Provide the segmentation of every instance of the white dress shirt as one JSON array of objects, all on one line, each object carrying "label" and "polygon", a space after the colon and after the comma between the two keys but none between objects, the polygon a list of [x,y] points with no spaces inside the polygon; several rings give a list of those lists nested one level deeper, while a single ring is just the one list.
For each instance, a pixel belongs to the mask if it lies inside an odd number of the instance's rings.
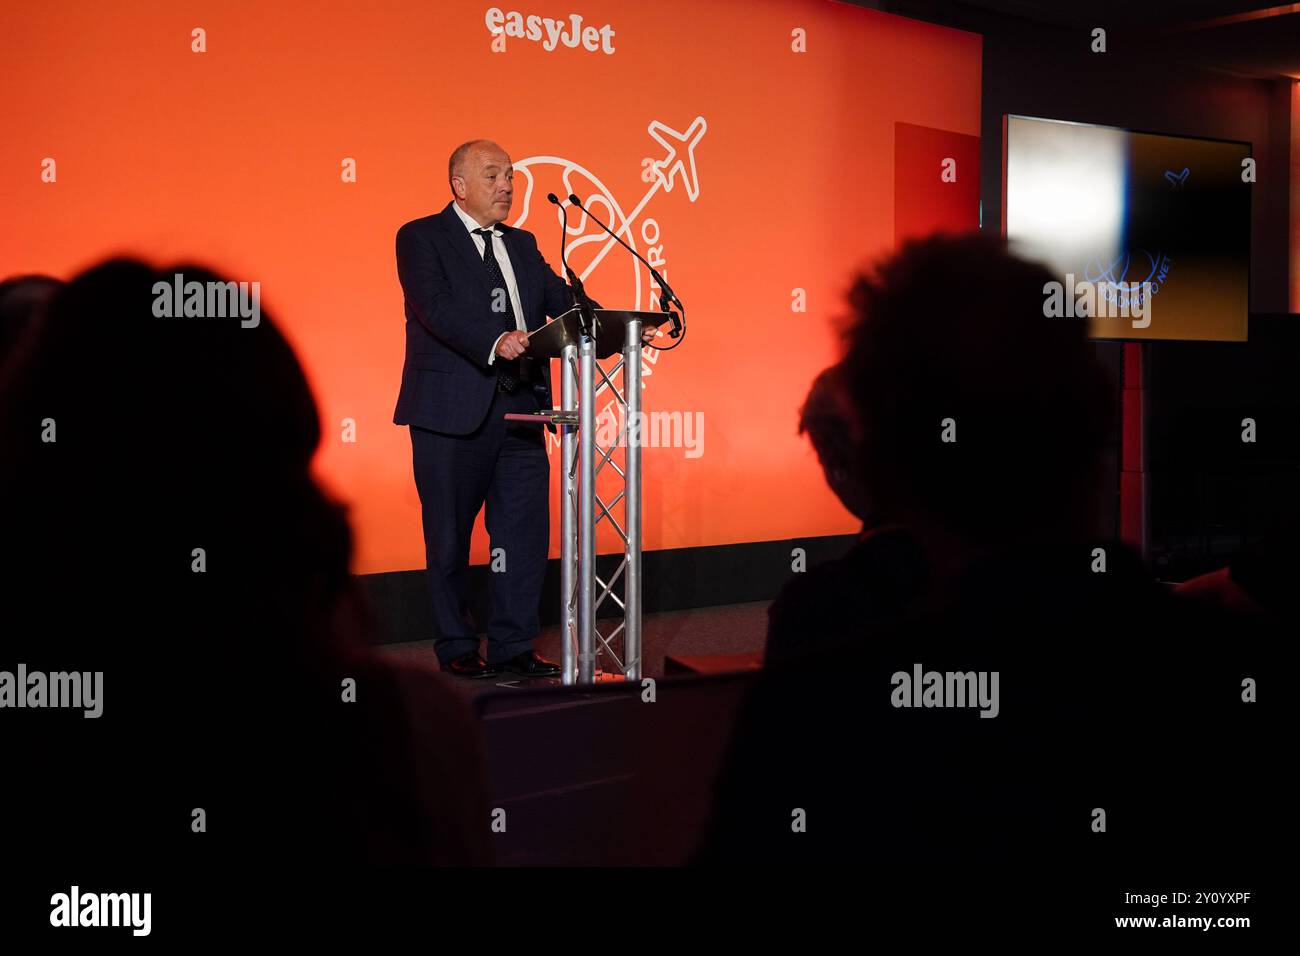
[{"label": "white dress shirt", "polygon": [[[503,232],[495,224],[492,229],[494,255],[506,284],[518,330],[527,331],[524,319],[524,314],[513,269],[503,239]],[[469,232],[481,259],[484,255],[485,245],[484,237],[476,232],[483,228],[465,212],[456,201],[451,204]],[[507,333],[502,333],[493,344],[488,360],[488,364],[493,364],[496,357],[496,346]]]}]

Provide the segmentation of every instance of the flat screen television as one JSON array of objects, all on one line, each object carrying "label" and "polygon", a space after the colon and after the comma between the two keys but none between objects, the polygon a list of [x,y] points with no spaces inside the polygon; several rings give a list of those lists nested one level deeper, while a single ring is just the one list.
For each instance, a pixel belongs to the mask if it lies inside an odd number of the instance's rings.
[{"label": "flat screen television", "polygon": [[1083,317],[1094,339],[1246,341],[1249,304],[1251,186],[1245,175],[1249,143],[1157,134],[1010,114],[1004,118],[1003,219],[1005,235],[1021,255],[1043,262],[1060,280],[1064,297],[1062,318]]}]

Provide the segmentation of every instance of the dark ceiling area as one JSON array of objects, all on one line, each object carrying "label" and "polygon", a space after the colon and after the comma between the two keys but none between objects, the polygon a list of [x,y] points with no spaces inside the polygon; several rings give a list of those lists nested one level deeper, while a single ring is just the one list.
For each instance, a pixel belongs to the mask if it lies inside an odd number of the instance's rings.
[{"label": "dark ceiling area", "polygon": [[1280,77],[1300,78],[1300,3],[1280,4],[1246,0],[1093,0],[1087,3],[1072,3],[1067,0],[883,0],[858,5],[978,32],[993,28],[999,20],[1018,20],[1064,29],[1106,28],[1109,45],[1131,52],[1146,49],[1156,58],[1185,62],[1246,77],[1273,79]]}]

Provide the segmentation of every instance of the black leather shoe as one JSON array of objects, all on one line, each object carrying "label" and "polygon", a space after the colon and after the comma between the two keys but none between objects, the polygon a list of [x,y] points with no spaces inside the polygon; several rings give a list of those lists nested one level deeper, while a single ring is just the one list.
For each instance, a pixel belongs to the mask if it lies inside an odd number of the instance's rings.
[{"label": "black leather shoe", "polygon": [[485,662],[477,651],[472,651],[462,656],[442,665],[443,672],[456,676],[470,678],[485,678],[495,676],[499,673],[498,668]]},{"label": "black leather shoe", "polygon": [[491,665],[518,675],[529,677],[540,677],[557,676],[562,672],[560,666],[554,662],[544,659],[535,652],[530,650],[498,665]]}]

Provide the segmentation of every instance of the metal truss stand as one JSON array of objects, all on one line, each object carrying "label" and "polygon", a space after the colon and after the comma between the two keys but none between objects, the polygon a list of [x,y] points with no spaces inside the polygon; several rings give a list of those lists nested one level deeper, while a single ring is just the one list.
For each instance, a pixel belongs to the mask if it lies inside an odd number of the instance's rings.
[{"label": "metal truss stand", "polygon": [[[589,684],[604,680],[641,679],[642,555],[641,439],[641,336],[644,328],[658,326],[669,319],[664,313],[595,309],[593,336],[583,335],[576,308],[530,335],[529,354],[561,359],[561,409],[535,415],[509,415],[514,420],[554,421],[561,434],[562,479],[560,492],[561,544],[562,671],[564,685]],[[605,580],[596,571],[596,527],[606,520],[623,542],[623,558]],[[617,417],[617,430],[607,418],[597,429],[597,376],[613,397],[609,412]],[[607,465],[620,478],[615,494],[606,501],[596,492],[596,478]],[[612,617],[608,635],[597,626],[597,615],[607,598],[617,605],[622,615]],[[618,361],[607,371],[599,361],[617,353]],[[613,433],[609,445],[600,444],[601,431]],[[615,512],[620,501],[623,505],[621,524]],[[622,578],[622,598],[614,589]],[[621,390],[614,381],[621,369]],[[614,454],[621,448],[621,464]]]}]

